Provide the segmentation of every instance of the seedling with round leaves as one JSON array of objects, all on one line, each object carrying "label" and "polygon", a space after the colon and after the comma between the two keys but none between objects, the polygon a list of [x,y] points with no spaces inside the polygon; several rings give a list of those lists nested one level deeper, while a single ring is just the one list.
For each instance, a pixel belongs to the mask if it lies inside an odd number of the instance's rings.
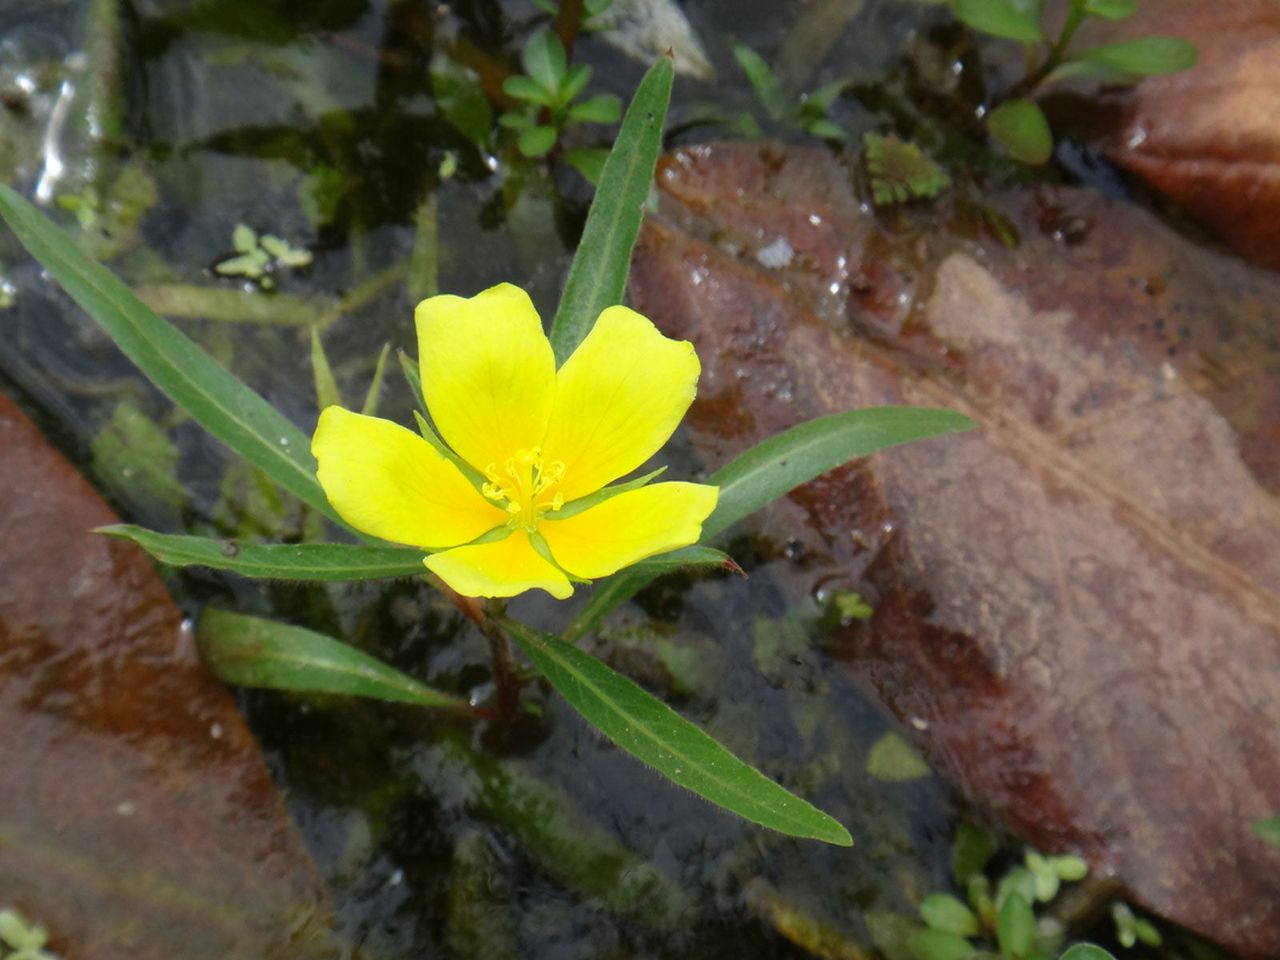
[{"label": "seedling with round leaves", "polygon": [[1073,51],[1069,47],[1086,17],[1116,21],[1132,16],[1137,10],[1136,0],[1069,0],[1067,16],[1057,36],[1051,40],[1043,30],[1044,0],[951,0],[955,15],[970,28],[992,36],[1024,44],[1029,72],[985,116],[987,134],[1021,162],[1033,165],[1046,163],[1053,153],[1053,136],[1048,122],[1035,97],[1052,85],[1071,80],[1085,80],[1109,85],[1134,84],[1146,77],[1183,71],[1197,64],[1196,46],[1178,37],[1150,36]]}]

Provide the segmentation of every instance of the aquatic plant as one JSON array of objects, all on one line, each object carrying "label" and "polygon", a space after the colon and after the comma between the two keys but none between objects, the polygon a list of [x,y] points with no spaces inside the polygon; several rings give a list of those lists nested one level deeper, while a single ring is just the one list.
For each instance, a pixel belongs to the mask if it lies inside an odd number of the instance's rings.
[{"label": "aquatic plant", "polygon": [[293,247],[286,240],[269,233],[260,235],[246,224],[240,223],[233,230],[232,242],[236,254],[214,265],[214,271],[220,275],[230,277],[239,276],[253,281],[265,291],[275,287],[271,273],[281,268],[298,268],[308,266],[314,257],[307,249]]},{"label": "aquatic plant", "polygon": [[29,921],[13,908],[0,908],[0,960],[60,960],[58,955],[44,949],[48,941],[48,934],[42,926]]},{"label": "aquatic plant", "polygon": [[[1111,953],[1094,944],[1077,943],[1059,954],[1066,933],[1062,922],[1049,913],[1040,913],[1057,898],[1063,884],[1083,881],[1089,871],[1084,861],[1072,855],[1046,856],[1028,848],[1021,863],[1009,867],[996,881],[985,871],[997,852],[997,845],[988,833],[964,823],[957,832],[952,851],[952,876],[957,886],[964,890],[964,899],[949,893],[934,893],[923,898],[918,906],[921,923],[892,913],[869,913],[866,918],[874,940],[887,956],[910,956],[920,960],[966,960],[972,956],[998,957],[1002,960],[1049,960],[1056,955],[1061,960],[1115,960]],[[1159,941],[1159,934],[1142,920],[1145,943]],[[1126,948],[1134,944],[1120,935],[1120,941]]]},{"label": "aquatic plant", "polygon": [[[498,119],[499,124],[517,133],[516,147],[523,156],[533,158],[546,156],[554,149],[568,130],[579,124],[615,124],[621,115],[621,101],[613,94],[601,94],[578,100],[593,76],[591,68],[584,64],[569,65],[565,48],[560,38],[550,30],[542,30],[531,36],[524,46],[522,57],[524,73],[508,77],[503,84],[504,93],[525,105],[522,110],[505,112]],[[565,158],[593,182],[597,180],[605,152],[580,148],[566,154]]]},{"label": "aquatic plant", "polygon": [[950,178],[943,169],[916,145],[893,136],[868,133],[863,138],[866,157],[866,166],[874,203],[885,205],[904,202],[913,199],[934,197],[950,184]]},{"label": "aquatic plant", "polygon": [[951,0],[955,15],[966,25],[985,34],[1022,43],[1026,50],[1027,74],[1001,97],[985,117],[987,133],[1016,159],[1027,164],[1044,164],[1053,152],[1053,140],[1048,121],[1034,97],[1055,84],[1074,79],[1089,80],[1111,85],[1135,83],[1147,76],[1179,72],[1195,66],[1198,52],[1192,43],[1176,37],[1150,36],[1072,51],[1070,46],[1080,26],[1089,17],[1118,22],[1135,14],[1138,8],[1136,0],[1070,0],[1062,30],[1050,41],[1044,30],[1045,0]]},{"label": "aquatic plant", "polygon": [[[800,424],[749,449],[699,484],[645,484],[652,476],[613,484],[663,444],[690,401],[699,366],[690,346],[663,338],[643,317],[619,306],[661,142],[674,71],[663,58],[641,80],[608,159],[547,338],[524,293],[504,285],[471,299],[431,296],[418,309],[423,367],[401,358],[408,381],[444,438],[425,428],[421,441],[401,426],[329,405],[313,444],[293,423],[165,320],[8,186],[0,188],[0,212],[18,238],[160,390],[259,473],[358,542],[255,543],[166,534],[121,524],[102,532],[137,542],[165,564],[204,566],[277,581],[359,581],[430,574],[432,583],[488,638],[497,692],[493,707],[428,687],[334,638],[255,617],[210,610],[202,619],[198,637],[207,661],[227,681],[259,686],[356,694],[508,722],[517,713],[526,671],[516,662],[511,643],[564,699],[603,734],[672,781],[745,818],[790,835],[843,845],[853,842],[844,826],[752,768],[645,690],[573,644],[655,577],[687,567],[730,567],[733,562],[711,543],[731,525],[833,467],[890,445],[970,428],[968,419],[951,411],[891,407],[841,412]],[[560,637],[512,618],[499,598],[538,586],[559,597],[571,592],[569,575],[603,578]],[[617,444],[592,450],[587,423],[610,429]],[[317,368],[317,392],[323,401],[336,399],[336,385]],[[634,364],[635,381],[618,382],[618,351]],[[369,533],[413,546],[370,543]],[[457,495],[440,500],[440,483]],[[324,356],[316,334],[312,356]]]},{"label": "aquatic plant", "polygon": [[[737,43],[733,49],[734,55],[748,80],[767,116],[771,120],[823,139],[842,142],[847,139],[847,132],[827,116],[828,110],[849,84],[844,80],[834,81],[793,99],[787,95],[778,76],[760,55],[745,44]],[[758,125],[754,133],[759,136]]]},{"label": "aquatic plant", "polygon": [[676,482],[647,484],[659,471],[610,487],[649,459],[667,441],[692,401],[700,365],[690,344],[666,339],[647,319],[621,305],[605,309],[584,341],[557,372],[553,351],[527,293],[510,285],[499,285],[468,299],[442,294],[418,305],[417,318],[424,399],[434,426],[419,416],[420,437],[394,423],[331,406],[322,412],[312,445],[320,483],[338,514],[360,532],[430,550],[424,565],[452,588],[465,596],[510,597],[537,587],[563,600],[573,594],[572,583],[607,576],[634,562],[695,543],[719,493],[714,486]]}]

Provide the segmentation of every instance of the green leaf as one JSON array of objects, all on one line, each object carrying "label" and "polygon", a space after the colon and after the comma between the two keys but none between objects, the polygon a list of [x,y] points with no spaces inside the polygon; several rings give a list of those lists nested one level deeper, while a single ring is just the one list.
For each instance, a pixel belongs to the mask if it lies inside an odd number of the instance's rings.
[{"label": "green leaf", "polygon": [[1033,875],[1036,900],[1045,903],[1049,902],[1057,895],[1060,884],[1060,878],[1048,859],[1034,850],[1028,850],[1025,854],[1024,861],[1027,867]]},{"label": "green leaf", "polygon": [[1075,882],[1082,880],[1088,873],[1088,865],[1082,858],[1072,855],[1051,856],[1048,863],[1062,881]]},{"label": "green leaf", "polygon": [[215,674],[228,683],[250,687],[350,695],[468,713],[474,712],[468,702],[431,688],[344,643],[313,631],[256,617],[232,613],[208,607],[198,621],[196,635],[202,657]]},{"label": "green leaf", "polygon": [[850,81],[846,79],[831,82],[815,89],[802,97],[803,106],[819,114],[823,114],[850,85]]},{"label": "green leaf", "polygon": [[950,184],[949,177],[943,169],[914,143],[901,140],[894,135],[884,136],[868,132],[863,138],[868,173],[874,201],[879,204],[904,202],[911,199],[935,196]]},{"label": "green leaf", "polygon": [[238,223],[233,231],[233,248],[239,253],[243,254],[250,253],[258,247],[258,239],[254,230],[243,223]]},{"label": "green leaf", "polygon": [[774,120],[779,120],[786,114],[788,107],[787,98],[775,73],[763,59],[751,48],[738,42],[733,48],[734,56],[746,75],[748,80],[769,117]]},{"label": "green leaf", "polygon": [[493,122],[492,108],[474,74],[441,57],[437,60],[441,68],[430,73],[431,86],[437,108],[444,114],[446,120],[469,140],[477,144],[484,144],[488,142]]},{"label": "green leaf", "polygon": [[420,434],[433,448],[457,467],[459,471],[471,482],[478,492],[482,492],[487,479],[483,474],[464,460],[446,444],[423,415],[415,410],[414,415]]},{"label": "green leaf", "polygon": [[1135,930],[1138,940],[1145,945],[1153,947],[1157,947],[1162,945],[1162,937],[1158,930],[1148,921],[1140,917],[1135,917]]},{"label": "green leaf", "polygon": [[131,396],[125,396],[114,407],[111,419],[91,442],[92,468],[97,477],[129,502],[141,504],[153,509],[159,504],[168,507],[176,519],[178,511],[188,502],[189,494],[178,478],[179,451],[165,430],[145,413]]},{"label": "green leaf", "polygon": [[375,365],[374,373],[361,410],[362,415],[372,416],[376,414],[384,378],[386,365],[390,350],[390,343],[384,343]]},{"label": "green leaf", "polygon": [[583,717],[617,745],[679,785],[748,820],[783,833],[844,846],[853,844],[847,830],[831,817],[787,791],[729,753],[725,748],[630,680],[589,655],[555,637],[510,621],[503,621],[517,643],[545,678]]},{"label": "green leaf", "polygon": [[951,932],[927,929],[921,929],[914,932],[908,939],[909,948],[919,960],[968,960],[975,952],[973,946],[961,936]]},{"label": "green leaf", "polygon": [[1042,41],[1044,37],[1040,27],[1041,3],[1036,0],[952,0],[956,17],[972,28],[994,36],[1031,43]]},{"label": "green leaf", "polygon": [[622,301],[631,258],[658,157],[674,73],[671,59],[663,57],[644,75],[626,113],[599,182],[550,333],[558,364],[563,362],[580,343],[603,310]]},{"label": "green leaf", "polygon": [[317,328],[311,327],[311,359],[317,404],[317,409],[323,411],[327,406],[342,404],[341,397]]},{"label": "green leaf", "polygon": [[1004,146],[1014,158],[1024,163],[1035,165],[1043,164],[1051,157],[1053,149],[1053,139],[1048,123],[1039,106],[1031,99],[1019,99],[1005,102],[992,111],[986,120],[989,135]]},{"label": "green leaf", "polygon": [[176,567],[197,566],[229,571],[248,577],[287,581],[334,582],[410,577],[424,575],[423,552],[412,548],[384,546],[318,543],[292,544],[259,544],[192,536],[164,534],[132,525],[119,524],[98,528],[96,532],[127,540],[137,544],[162,563]]},{"label": "green leaf", "polygon": [[544,106],[551,107],[557,105],[558,100],[554,92],[546,89],[541,85],[529,77],[522,75],[514,75],[507,78],[503,83],[503,92],[512,98]]},{"label": "green leaf", "polygon": [[1069,59],[1058,65],[1045,79],[1042,85],[1046,86],[1066,80],[1083,80],[1108,85],[1123,85],[1136,83],[1141,78],[1133,74],[1119,70],[1104,63],[1078,59]]},{"label": "green leaf", "polygon": [[570,106],[567,117],[572,121],[578,123],[592,123],[611,124],[617,122],[621,114],[621,102],[619,98],[611,94],[601,94]]},{"label": "green leaf", "polygon": [[579,95],[590,81],[592,74],[592,69],[584,64],[578,64],[569,69],[564,78],[559,89],[559,99],[562,104],[570,103]]},{"label": "green leaf", "polygon": [[1106,950],[1093,944],[1080,943],[1072,946],[1060,956],[1059,960],[1116,960],[1113,954]]},{"label": "green leaf", "polygon": [[1100,64],[1114,70],[1139,76],[1169,74],[1189,69],[1197,64],[1198,56],[1196,46],[1178,37],[1151,36],[1093,48],[1078,54],[1076,60]]},{"label": "green leaf", "polygon": [[[811,480],[848,461],[905,442],[971,429],[974,425],[966,416],[949,410],[899,407],[882,407],[842,412],[807,421],[772,437],[745,452],[707,479],[721,489],[716,509],[703,525],[703,541],[708,541],[728,527]],[[644,588],[652,579],[642,574],[623,571],[597,589],[564,634],[570,642],[589,631],[609,612]]]},{"label": "green leaf", "polygon": [[1111,912],[1116,928],[1116,940],[1126,949],[1132,948],[1137,943],[1136,924],[1136,918],[1131,909],[1125,903],[1117,901],[1113,903]]},{"label": "green leaf", "polygon": [[839,125],[828,119],[821,117],[809,123],[806,128],[807,132],[815,136],[834,141],[843,141],[847,139],[847,134]]},{"label": "green leaf", "polygon": [[1035,916],[1027,900],[1017,894],[1012,894],[1006,898],[1000,909],[997,924],[997,937],[1001,952],[1005,957],[1014,958],[1025,957],[1032,948],[1035,931]]},{"label": "green leaf", "polygon": [[167,321],[148,308],[111,272],[84,257],[73,241],[8,186],[0,185],[0,213],[27,250],[46,267],[72,298],[102,326],[120,348],[155,385],[205,429],[315,510],[341,523],[316,480],[316,463],[309,450],[309,440],[298,428]]},{"label": "green leaf", "polygon": [[596,148],[574,148],[564,153],[564,159],[572,166],[592,185],[598,185],[609,154],[607,150]]},{"label": "green leaf", "polygon": [[498,122],[502,127],[519,131],[531,129],[535,125],[535,121],[529,117],[523,114],[509,112],[503,114],[498,118]]},{"label": "green leaf", "polygon": [[1084,0],[1084,12],[1088,15],[1114,21],[1128,18],[1137,12],[1138,6],[1136,0]]},{"label": "green leaf", "polygon": [[666,471],[666,467],[661,467],[651,472],[624,482],[605,487],[565,504],[561,509],[547,515],[545,519],[552,522],[571,518],[620,494],[641,488]]},{"label": "green leaf", "polygon": [[527,41],[523,51],[522,61],[526,72],[534,81],[549,91],[559,91],[567,69],[565,50],[559,38],[554,32],[544,29],[535,34]]},{"label": "green leaf", "polygon": [[889,731],[877,740],[868,753],[866,763],[866,771],[878,780],[891,783],[906,782],[923,778],[931,774],[931,769],[915,749],[897,732]]},{"label": "green leaf", "polygon": [[736,573],[745,576],[740,566],[727,554],[717,549],[701,545],[692,545],[640,561],[632,566],[631,570],[652,577],[656,577],[684,570],[702,568],[714,568]]},{"label": "green leaf", "polygon": [[982,931],[978,917],[963,903],[955,897],[947,894],[934,894],[925,898],[920,905],[920,913],[925,922],[931,929],[949,932],[965,937],[975,937]]},{"label": "green leaf", "polygon": [[906,442],[972,429],[974,423],[965,416],[950,410],[902,407],[878,407],[833,414],[799,424],[758,444],[713,474],[707,482],[721,487],[717,508],[703,525],[704,539],[708,539],[807,482],[851,460]]},{"label": "green leaf", "polygon": [[968,823],[961,823],[957,828],[952,847],[951,860],[951,874],[958,886],[967,887],[971,878],[980,875],[998,848],[995,838],[987,831]]},{"label": "green leaf", "polygon": [[1255,821],[1252,825],[1252,830],[1254,834],[1273,846],[1280,847],[1280,816],[1273,816]]},{"label": "green leaf", "polygon": [[524,156],[531,158],[538,158],[544,156],[554,147],[558,137],[558,131],[553,127],[545,125],[538,125],[527,129],[520,133],[517,142],[517,147]]},{"label": "green leaf", "polygon": [[1001,878],[996,895],[996,903],[1001,909],[1009,897],[1016,896],[1031,904],[1035,899],[1035,879],[1031,871],[1022,867],[1011,869]]},{"label": "green leaf", "polygon": [[268,253],[260,249],[255,249],[248,254],[239,255],[217,263],[214,267],[215,272],[223,276],[244,276],[255,279],[262,276],[269,261]]}]

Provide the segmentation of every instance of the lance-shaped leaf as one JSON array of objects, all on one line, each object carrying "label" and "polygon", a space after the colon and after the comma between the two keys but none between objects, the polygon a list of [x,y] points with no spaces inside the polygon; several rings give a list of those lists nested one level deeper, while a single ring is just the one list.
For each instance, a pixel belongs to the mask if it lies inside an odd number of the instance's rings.
[{"label": "lance-shaped leaf", "polygon": [[46,268],[76,302],[98,322],[121,349],[157,387],[213,435],[311,507],[340,523],[318,484],[308,439],[285,417],[167,321],[148,308],[111,272],[86,257],[68,236],[13,190],[0,184],[0,213],[23,245]]},{"label": "lance-shaped leaf", "polygon": [[[897,407],[881,407],[837,413],[799,424],[746,451],[711,476],[708,481],[721,487],[717,507],[702,527],[705,541],[799,486],[848,461],[901,443],[970,429],[974,424],[965,416],[949,410]],[[633,569],[615,576],[598,588],[567,630],[564,638],[574,640],[592,629],[605,615],[647,585],[654,575]]]},{"label": "lance-shaped leaf", "polygon": [[204,660],[222,680],[236,685],[284,690],[341,694],[470,713],[474,710],[467,702],[431,688],[340,641],[306,629],[256,617],[208,608],[197,623],[197,640]]},{"label": "lance-shaped leaf", "polygon": [[247,577],[291,581],[350,581],[395,578],[424,575],[423,552],[411,548],[385,546],[320,543],[288,544],[257,544],[193,536],[164,534],[132,525],[121,524],[99,528],[97,532],[133,541],[162,563],[176,567],[198,566],[233,572]]},{"label": "lance-shaped leaf", "polygon": [[666,56],[652,66],[642,80],[623,119],[611,153],[605,163],[600,180],[549,336],[558,362],[563,363],[589,331],[602,310],[622,301],[632,254],[661,146],[663,129],[673,81],[673,64]]},{"label": "lance-shaped leaf", "polygon": [[513,638],[545,678],[583,717],[617,745],[679,785],[748,820],[789,835],[845,846],[853,844],[847,830],[831,817],[791,793],[733,755],[720,744],[634,683],[593,657],[555,637],[510,621],[503,621]]},{"label": "lance-shaped leaf", "polygon": [[1042,10],[1042,0],[953,0],[953,8],[957,18],[972,28],[991,35],[1031,43],[1037,42],[1044,39],[1039,23]]},{"label": "lance-shaped leaf", "polygon": [[719,569],[745,576],[744,572],[731,556],[720,550],[702,545],[692,545],[635,563],[630,569],[634,573],[655,577],[684,570],[711,569]]}]

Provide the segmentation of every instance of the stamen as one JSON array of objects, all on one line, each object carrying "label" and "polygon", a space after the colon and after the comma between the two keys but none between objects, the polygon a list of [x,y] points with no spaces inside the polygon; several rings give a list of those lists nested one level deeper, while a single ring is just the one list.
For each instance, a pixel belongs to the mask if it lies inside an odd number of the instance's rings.
[{"label": "stamen", "polygon": [[563,493],[556,493],[548,499],[542,496],[562,481],[565,473],[565,464],[560,461],[543,463],[540,447],[519,450],[502,464],[506,475],[500,474],[494,464],[489,464],[484,471],[488,482],[481,487],[484,496],[501,504],[510,515],[507,526],[535,530],[539,521],[546,513],[560,510],[564,503]]}]

